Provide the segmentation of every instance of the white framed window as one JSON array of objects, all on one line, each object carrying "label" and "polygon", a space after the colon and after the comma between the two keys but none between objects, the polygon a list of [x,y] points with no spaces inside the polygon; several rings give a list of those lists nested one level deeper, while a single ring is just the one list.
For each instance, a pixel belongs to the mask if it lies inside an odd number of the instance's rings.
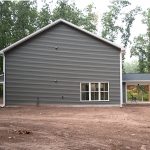
[{"label": "white framed window", "polygon": [[81,101],[109,101],[109,82],[81,82],[80,85],[80,97]]}]

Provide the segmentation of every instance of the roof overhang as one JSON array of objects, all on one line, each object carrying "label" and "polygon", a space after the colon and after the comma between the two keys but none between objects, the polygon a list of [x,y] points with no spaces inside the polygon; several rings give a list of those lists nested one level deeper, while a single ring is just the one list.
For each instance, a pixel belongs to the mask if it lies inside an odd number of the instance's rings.
[{"label": "roof overhang", "polygon": [[129,82],[127,83],[132,82],[138,82],[136,83],[141,82],[150,82],[150,80],[124,80],[121,82]]}]

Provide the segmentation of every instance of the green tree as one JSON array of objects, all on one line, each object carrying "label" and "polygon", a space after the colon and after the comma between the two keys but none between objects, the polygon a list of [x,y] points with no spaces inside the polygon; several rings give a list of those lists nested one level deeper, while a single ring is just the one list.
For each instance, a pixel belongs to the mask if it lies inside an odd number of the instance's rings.
[{"label": "green tree", "polygon": [[2,49],[11,44],[11,40],[12,34],[11,32],[13,23],[11,16],[12,16],[12,9],[11,11],[12,2],[10,1],[0,1],[0,49]]},{"label": "green tree", "polygon": [[142,35],[137,36],[139,37],[134,38],[134,43],[132,47],[131,52],[132,56],[137,56],[139,59],[139,68],[140,72],[150,72],[150,9],[146,9],[148,10],[143,13],[143,21],[142,21],[147,27],[147,33]]},{"label": "green tree", "polygon": [[[132,5],[131,4],[129,1],[130,0],[113,0],[110,6],[108,6],[109,10],[105,13],[104,14],[102,18],[102,24],[103,28],[102,33],[102,37],[107,39],[113,42],[114,42],[119,39],[121,39],[121,43],[124,48],[127,48],[130,42],[131,30],[131,28],[135,19],[135,16],[141,12],[141,8],[140,7],[136,7],[128,12],[124,12],[124,8],[127,8]],[[125,60],[124,54],[122,59],[123,63],[123,72],[125,72],[124,67],[124,58]]]},{"label": "green tree", "polygon": [[148,10],[147,8],[147,12],[146,10],[143,14],[144,17],[143,22],[147,27],[147,32],[145,36],[146,36],[147,41],[147,45],[144,47],[146,47],[146,51],[147,63],[147,69],[149,73],[150,71],[150,7]]},{"label": "green tree", "polygon": [[[0,1],[0,49],[2,49],[6,47],[12,43],[12,38],[11,40],[12,34],[11,32],[12,28],[13,22],[11,18],[12,12],[11,8],[12,2],[10,1]],[[0,72],[2,72],[3,68],[3,60],[1,56],[0,57]]]},{"label": "green tree", "polygon": [[87,6],[84,10],[84,16],[82,20],[82,25],[84,25],[84,29],[85,29],[91,32],[95,32],[97,30],[96,27],[98,19],[98,16],[97,15],[94,11],[95,8],[93,3],[88,5]]},{"label": "green tree", "polygon": [[135,60],[131,62],[125,62],[124,64],[125,72],[128,73],[138,73],[139,72],[138,67],[138,61]]},{"label": "green tree", "polygon": [[109,10],[103,14],[102,18],[101,20],[103,29],[102,30],[102,37],[107,39],[113,42],[117,39],[118,35],[118,33],[122,30],[122,26],[119,26],[117,21],[119,18],[121,14],[121,10],[126,7],[132,4],[127,1],[129,0],[114,0],[110,3],[112,4],[108,6]]},{"label": "green tree", "polygon": [[133,23],[135,19],[135,16],[139,14],[140,12],[141,14],[141,8],[137,6],[138,7],[136,7],[128,12],[129,13],[125,13],[125,15],[122,20],[122,23],[124,23],[124,26],[120,27],[122,32],[121,38],[121,42],[124,48],[125,46],[125,49],[128,45],[128,43],[130,43],[131,30]]},{"label": "green tree", "polygon": [[37,19],[38,16],[37,7],[36,1],[20,1],[18,2],[13,2],[12,9],[13,13],[12,11],[12,20],[14,24],[12,30],[12,34],[13,34],[12,38],[13,42],[15,42],[28,35],[32,33],[37,30],[38,26]]},{"label": "green tree", "polygon": [[146,57],[147,54],[146,53],[147,49],[146,51],[147,45],[147,40],[145,36],[143,35],[139,35],[139,36],[134,38],[133,47],[132,45],[131,52],[131,56],[137,56],[138,58],[138,71],[142,73],[147,72],[146,65],[146,60],[147,62]]},{"label": "green tree", "polygon": [[54,21],[61,18],[66,20],[70,22],[79,26],[82,26],[83,28],[88,30],[92,32],[96,31],[97,16],[96,15],[93,10],[94,10],[94,8],[93,4],[88,5],[83,12],[82,10],[81,10],[77,8],[76,4],[74,3],[69,3],[69,1],[67,0],[58,0],[57,3],[57,5],[52,12],[52,17],[51,15],[52,21]]},{"label": "green tree", "polygon": [[41,28],[51,23],[51,8],[50,10],[51,3],[46,3],[46,1],[45,1],[43,6],[40,11],[38,15],[38,27]]}]

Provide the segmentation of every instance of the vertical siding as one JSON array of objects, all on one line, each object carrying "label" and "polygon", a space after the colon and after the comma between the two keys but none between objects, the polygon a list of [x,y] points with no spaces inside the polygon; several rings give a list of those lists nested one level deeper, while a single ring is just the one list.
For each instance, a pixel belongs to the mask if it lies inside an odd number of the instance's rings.
[{"label": "vertical siding", "polygon": [[96,103],[104,104],[102,103],[113,104],[119,104],[120,100],[120,67],[120,59],[120,54],[119,50],[111,46],[77,30],[62,23],[60,23],[54,27],[27,41],[21,45],[6,53],[6,104],[36,103],[37,97],[39,97],[41,103],[80,103],[80,82],[86,82],[84,81],[92,82],[109,81],[110,87],[110,102],[91,102]]}]

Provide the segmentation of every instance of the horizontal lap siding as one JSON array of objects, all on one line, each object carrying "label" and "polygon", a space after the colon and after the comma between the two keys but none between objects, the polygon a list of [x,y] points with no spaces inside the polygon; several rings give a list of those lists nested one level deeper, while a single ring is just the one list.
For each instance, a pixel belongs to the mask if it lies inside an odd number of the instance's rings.
[{"label": "horizontal lap siding", "polygon": [[[41,102],[46,103],[80,103],[80,82],[92,82],[109,81],[110,85],[110,102],[93,102],[91,103],[112,104],[119,104],[120,93],[120,89],[119,56],[120,55],[119,50],[109,45],[87,35],[64,24],[59,24],[54,27],[31,39],[21,45],[6,53],[6,104],[13,104],[36,103],[38,96]],[[81,102],[87,104],[91,102],[89,102]],[[54,48],[58,47],[58,49]]]}]

